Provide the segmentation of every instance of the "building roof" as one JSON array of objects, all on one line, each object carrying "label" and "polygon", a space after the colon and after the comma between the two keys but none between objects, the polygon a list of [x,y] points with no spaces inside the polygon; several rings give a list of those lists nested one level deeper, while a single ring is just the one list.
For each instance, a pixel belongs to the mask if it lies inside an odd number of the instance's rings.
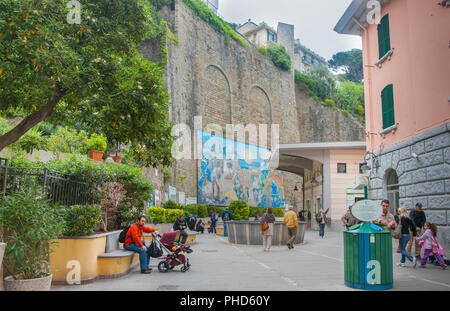
[{"label": "building roof", "polygon": [[[246,35],[250,34],[254,32],[256,32],[262,29],[266,29],[271,31],[272,32],[276,34],[277,32],[276,30],[269,26],[264,22],[262,22],[256,27],[245,32],[241,32],[241,34]],[[240,26],[236,29],[239,31],[239,29],[244,25]],[[251,22],[252,23],[254,24],[255,23]]]},{"label": "building roof", "polygon": [[[353,0],[334,28],[334,31],[341,34],[359,35],[360,37],[362,34],[362,30],[353,19],[354,17],[362,25],[365,27],[369,25],[367,20],[367,16],[369,12],[374,9],[371,7],[367,8],[369,0]],[[379,0],[382,9],[384,4],[388,3],[392,0]]]}]

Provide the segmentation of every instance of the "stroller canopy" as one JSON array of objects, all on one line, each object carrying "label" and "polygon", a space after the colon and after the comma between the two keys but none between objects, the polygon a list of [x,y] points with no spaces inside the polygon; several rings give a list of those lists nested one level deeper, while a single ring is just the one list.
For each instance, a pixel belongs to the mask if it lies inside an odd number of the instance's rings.
[{"label": "stroller canopy", "polygon": [[180,231],[171,231],[173,232],[168,232],[164,233],[160,241],[161,241],[162,244],[171,246],[173,243],[179,239]]}]

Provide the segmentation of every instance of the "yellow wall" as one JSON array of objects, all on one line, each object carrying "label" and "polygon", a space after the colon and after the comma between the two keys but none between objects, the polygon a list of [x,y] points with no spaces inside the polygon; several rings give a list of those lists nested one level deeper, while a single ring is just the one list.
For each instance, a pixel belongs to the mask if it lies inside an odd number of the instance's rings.
[{"label": "yellow wall", "polygon": [[81,264],[81,280],[88,280],[97,277],[98,273],[97,257],[105,252],[106,240],[106,236],[92,239],[59,239],[53,240],[59,243],[52,245],[53,252],[50,255],[50,265],[54,281],[66,281],[67,274],[70,270],[66,266],[69,261],[76,260]]}]

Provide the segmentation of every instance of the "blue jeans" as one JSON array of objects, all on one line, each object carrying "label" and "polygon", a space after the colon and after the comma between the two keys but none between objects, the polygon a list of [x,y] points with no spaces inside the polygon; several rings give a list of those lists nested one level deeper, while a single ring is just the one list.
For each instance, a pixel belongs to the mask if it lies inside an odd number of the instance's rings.
[{"label": "blue jeans", "polygon": [[148,267],[150,260],[150,255],[142,248],[137,244],[133,244],[131,245],[123,247],[127,250],[132,251],[139,253],[140,265],[141,271],[149,269],[148,268]]},{"label": "blue jeans", "polygon": [[320,237],[324,237],[325,229],[325,224],[319,224],[319,235]]},{"label": "blue jeans", "polygon": [[227,230],[227,226],[225,221],[224,223],[224,237],[228,237]]},{"label": "blue jeans", "polygon": [[412,263],[414,257],[405,250],[407,244],[410,239],[410,234],[403,234],[399,242],[399,248],[402,255],[400,263],[405,263],[407,257]]}]

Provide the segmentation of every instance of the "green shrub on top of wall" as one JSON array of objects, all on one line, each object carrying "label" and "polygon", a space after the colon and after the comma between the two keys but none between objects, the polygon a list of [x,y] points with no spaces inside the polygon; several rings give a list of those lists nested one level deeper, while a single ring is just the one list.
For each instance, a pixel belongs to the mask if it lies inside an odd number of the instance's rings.
[{"label": "green shrub on top of wall", "polygon": [[179,216],[185,214],[185,212],[184,210],[176,209],[169,209],[171,210],[166,210],[166,216],[167,214],[166,222],[170,224],[174,223]]},{"label": "green shrub on top of wall", "polygon": [[165,224],[166,222],[166,209],[159,207],[150,207],[148,210],[148,214],[150,217],[151,224],[152,223]]},{"label": "green shrub on top of wall", "polygon": [[250,213],[250,209],[248,205],[245,201],[234,201],[230,203],[229,208],[229,209],[232,214],[233,221],[234,220],[244,220],[248,218]]},{"label": "green shrub on top of wall", "polygon": [[274,64],[274,65],[283,70],[287,71],[291,70],[291,59],[287,52],[285,47],[282,45],[273,45],[268,48],[268,57]]},{"label": "green shrub on top of wall", "polygon": [[101,207],[98,205],[79,205],[66,208],[64,217],[65,219],[65,228],[64,235],[71,237],[90,236],[96,228],[101,219],[102,213]]},{"label": "green shrub on top of wall", "polygon": [[208,206],[206,205],[199,205],[198,212],[198,217],[203,218],[209,217],[210,215],[208,213]]},{"label": "green shrub on top of wall", "polygon": [[276,217],[284,217],[284,209],[280,208],[273,208],[273,213],[275,216]]},{"label": "green shrub on top of wall", "polygon": [[224,35],[227,46],[228,45],[230,37],[237,41],[237,42],[243,46],[249,46],[247,42],[237,35],[231,27],[224,21],[211,11],[207,5],[203,1],[199,0],[182,0],[183,3],[190,9],[200,18],[206,22],[212,27],[216,30]]}]

